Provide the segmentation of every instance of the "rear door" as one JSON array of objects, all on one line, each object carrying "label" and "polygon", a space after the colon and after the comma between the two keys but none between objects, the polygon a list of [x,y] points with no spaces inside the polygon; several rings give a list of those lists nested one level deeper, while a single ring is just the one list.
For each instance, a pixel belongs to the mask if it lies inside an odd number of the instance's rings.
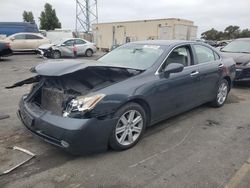
[{"label": "rear door", "polygon": [[216,95],[218,83],[222,74],[223,69],[223,65],[220,56],[211,48],[210,47],[199,44],[197,44],[193,45],[193,46],[195,57],[195,63],[199,68],[199,76],[200,84],[198,93],[199,93],[198,99],[199,98],[201,103],[203,102],[207,102],[213,100]]},{"label": "rear door", "polygon": [[175,73],[171,73],[168,78],[160,76],[158,81],[157,79],[154,84],[156,89],[154,94],[153,93],[154,109],[152,109],[153,117],[157,117],[157,119],[163,119],[170,116],[177,114],[193,107],[197,105],[198,101],[197,96],[198,98],[197,89],[199,85],[198,75],[198,66],[193,65],[194,60],[192,52],[190,45],[177,46],[172,52],[171,52],[159,71],[159,75],[161,75],[162,70],[171,63],[179,63],[185,66],[182,72]]},{"label": "rear door", "polygon": [[86,50],[86,42],[84,40],[80,39],[75,39],[75,43],[77,50],[77,54],[80,55],[84,55]]}]

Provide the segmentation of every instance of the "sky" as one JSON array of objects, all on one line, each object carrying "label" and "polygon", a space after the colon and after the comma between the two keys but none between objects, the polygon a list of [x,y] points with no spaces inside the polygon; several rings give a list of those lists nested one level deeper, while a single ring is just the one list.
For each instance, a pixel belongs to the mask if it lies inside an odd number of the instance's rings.
[{"label": "sky", "polygon": [[[198,36],[203,32],[212,28],[219,30],[222,30],[229,25],[238,25],[241,29],[250,28],[250,0],[171,0],[156,0],[152,1],[146,0],[98,0],[98,8],[99,22],[127,21],[132,20],[158,19],[167,18],[180,18],[194,21],[194,23],[198,28]],[[22,21],[22,14],[24,10],[33,12],[36,21],[39,25],[39,18],[40,14],[43,9],[46,2],[50,3],[56,10],[57,15],[61,23],[63,28],[71,29],[75,29],[75,9],[76,5],[75,0],[4,0],[0,0],[0,21]],[[83,2],[85,0],[79,0]]]}]

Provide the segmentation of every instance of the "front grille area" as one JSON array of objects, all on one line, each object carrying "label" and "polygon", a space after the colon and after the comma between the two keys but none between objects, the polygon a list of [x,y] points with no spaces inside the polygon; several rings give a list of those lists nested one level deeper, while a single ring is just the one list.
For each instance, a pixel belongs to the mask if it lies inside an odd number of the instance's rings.
[{"label": "front grille area", "polygon": [[42,88],[41,103],[41,108],[52,112],[52,113],[56,115],[60,115],[62,114],[63,106],[63,101],[67,100],[63,92],[57,89],[52,88],[48,88],[44,87]]}]

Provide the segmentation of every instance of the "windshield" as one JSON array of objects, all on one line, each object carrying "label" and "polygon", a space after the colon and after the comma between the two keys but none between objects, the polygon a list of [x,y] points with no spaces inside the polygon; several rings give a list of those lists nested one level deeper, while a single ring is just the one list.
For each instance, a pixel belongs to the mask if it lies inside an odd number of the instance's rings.
[{"label": "windshield", "polygon": [[113,66],[123,67],[137,69],[143,70],[147,69],[153,65],[158,59],[162,54],[164,50],[161,46],[155,45],[134,44],[127,44],[115,49],[109,53],[105,55],[99,59],[97,60],[101,63]]},{"label": "windshield", "polygon": [[58,39],[53,42],[56,46],[57,45],[61,44],[61,43],[65,40],[61,39]]},{"label": "windshield", "polygon": [[240,40],[237,40],[233,41],[223,48],[221,51],[226,52],[244,53],[250,53],[250,40],[248,41],[244,40],[246,41]]}]

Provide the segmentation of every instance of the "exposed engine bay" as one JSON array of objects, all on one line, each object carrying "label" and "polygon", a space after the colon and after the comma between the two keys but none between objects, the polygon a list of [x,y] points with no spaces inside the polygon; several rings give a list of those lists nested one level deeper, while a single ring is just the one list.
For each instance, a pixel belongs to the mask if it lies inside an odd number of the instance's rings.
[{"label": "exposed engine bay", "polygon": [[[33,88],[28,96],[29,102],[34,103],[38,106],[43,110],[50,111],[52,114],[67,117],[79,118],[83,118],[88,115],[88,111],[92,109],[89,107],[100,101],[105,95],[98,95],[93,98],[80,98],[92,92],[94,92],[100,89],[121,81],[138,74],[142,71],[139,70],[113,67],[92,66],[75,72],[59,76],[39,76],[33,77],[23,81],[19,82],[8,88],[11,88],[28,84],[33,83]],[[88,105],[88,109],[84,105],[88,103],[92,103]]]}]

